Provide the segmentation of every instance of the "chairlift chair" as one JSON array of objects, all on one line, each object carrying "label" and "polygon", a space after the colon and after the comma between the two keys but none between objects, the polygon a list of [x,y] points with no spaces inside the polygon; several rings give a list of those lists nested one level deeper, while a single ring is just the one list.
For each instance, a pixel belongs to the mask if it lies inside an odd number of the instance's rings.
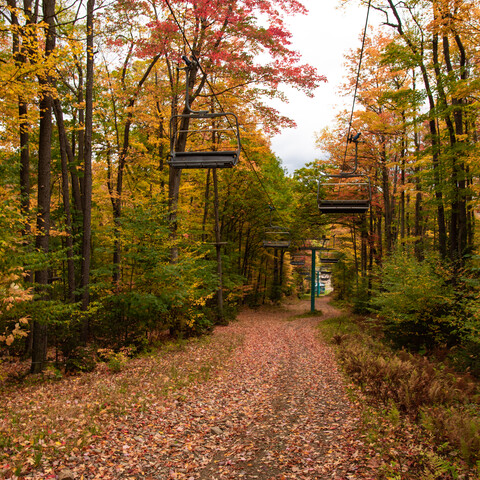
[{"label": "chairlift chair", "polygon": [[265,232],[265,238],[263,241],[263,246],[267,248],[273,248],[286,249],[290,247],[291,240],[290,239],[290,232],[283,227],[279,226],[271,225],[268,228],[269,230]]},{"label": "chairlift chair", "polygon": [[[195,169],[208,168],[232,168],[237,164],[240,154],[241,147],[240,140],[238,120],[235,114],[230,113],[191,113],[173,116],[170,120],[170,128],[171,148],[169,164],[175,168]],[[177,151],[176,147],[179,137],[182,133],[187,138],[185,151]],[[184,119],[188,119],[188,129],[183,129]]]},{"label": "chairlift chair", "polygon": [[330,214],[359,214],[368,212],[371,202],[371,186],[369,177],[365,175],[342,173],[327,176],[319,181],[317,198],[318,202],[318,207],[321,213]]},{"label": "chairlift chair", "polygon": [[365,213],[369,210],[371,202],[371,187],[370,178],[364,174],[357,173],[358,161],[358,144],[360,133],[346,141],[355,143],[355,161],[353,170],[349,172],[341,172],[338,174],[325,175],[321,177],[318,183],[317,198],[318,207],[321,213],[329,214],[358,214]]},{"label": "chairlift chair", "polygon": [[322,257],[324,258],[320,258],[321,263],[324,264],[334,264],[338,263],[339,259],[338,258],[330,257]]},{"label": "chairlift chair", "polygon": [[296,266],[300,266],[305,265],[305,256],[303,255],[293,255],[291,260],[290,263],[291,265]]},{"label": "chairlift chair", "polygon": [[[186,113],[172,116],[170,120],[170,157],[169,164],[174,168],[182,169],[215,168],[230,168],[236,165],[240,156],[241,146],[238,118],[234,113],[230,112],[217,113],[204,111],[195,111],[190,108],[189,87],[189,71],[199,65],[195,59],[189,60],[186,56],[182,56],[186,65],[186,86],[185,107]],[[179,144],[186,145],[178,149]]]},{"label": "chairlift chair", "polygon": [[[335,264],[339,262],[338,253],[334,251],[332,255],[332,253],[328,253],[324,256],[320,258],[320,262],[321,264],[320,269],[320,273],[324,273],[327,269],[321,266]],[[330,272],[331,274],[331,269]]]}]

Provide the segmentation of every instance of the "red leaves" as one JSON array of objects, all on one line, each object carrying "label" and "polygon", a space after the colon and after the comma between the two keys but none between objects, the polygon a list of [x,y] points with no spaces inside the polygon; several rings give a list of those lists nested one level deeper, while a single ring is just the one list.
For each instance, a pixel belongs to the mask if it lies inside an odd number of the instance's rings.
[{"label": "red leaves", "polygon": [[[309,304],[305,303],[268,311],[244,311],[237,322],[217,330],[208,342],[193,342],[177,352],[160,352],[158,358],[136,360],[114,377],[98,373],[83,376],[81,383],[71,378],[56,385],[54,393],[49,386],[41,397],[34,390],[28,393],[29,398],[41,399],[43,408],[54,399],[75,410],[80,418],[76,430],[67,433],[68,423],[59,421],[55,426],[57,435],[77,434],[76,448],[59,449],[55,457],[48,456],[35,470],[38,478],[67,467],[79,478],[90,479],[138,478],[193,479],[199,480],[253,478],[266,479],[361,478],[368,470],[363,439],[357,435],[357,409],[347,399],[341,375],[337,371],[331,351],[317,340],[314,327],[316,319],[292,319],[292,315],[305,311]],[[92,400],[106,405],[105,392],[113,393],[108,409],[87,409]],[[82,436],[82,428],[91,430],[89,436]],[[79,415],[78,407],[88,413],[88,417]],[[33,468],[24,478],[33,478]],[[232,351],[242,338],[242,345]]]}]

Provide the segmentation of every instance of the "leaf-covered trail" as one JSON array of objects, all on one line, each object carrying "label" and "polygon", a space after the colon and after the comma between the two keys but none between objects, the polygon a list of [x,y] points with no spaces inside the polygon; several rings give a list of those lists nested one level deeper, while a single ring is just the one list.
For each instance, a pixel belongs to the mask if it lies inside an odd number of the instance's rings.
[{"label": "leaf-covered trail", "polygon": [[[365,446],[357,430],[359,413],[346,395],[344,380],[338,371],[331,348],[322,342],[314,326],[322,319],[339,313],[323,299],[317,299],[317,308],[323,311],[323,317],[302,318],[297,315],[309,311],[309,300],[278,307],[244,310],[236,321],[225,327],[220,327],[204,342],[192,342],[183,350],[134,361],[120,374],[110,375],[101,371],[80,377],[28,387],[10,395],[7,401],[25,431],[17,440],[16,464],[29,453],[26,431],[49,432],[52,436],[37,442],[32,454],[46,448],[40,465],[29,469],[19,478],[32,479],[55,478],[60,471],[71,470],[76,480],[111,479],[201,480],[246,479],[272,480],[293,479],[378,479],[373,463],[369,464]],[[57,453],[47,454],[49,449],[58,448]]]},{"label": "leaf-covered trail", "polygon": [[[114,425],[77,457],[73,456],[64,464],[86,479],[109,478],[178,479],[324,479],[377,478],[368,472],[362,442],[355,430],[358,421],[355,409],[346,396],[344,383],[337,370],[331,350],[319,340],[314,326],[320,318],[291,318],[308,310],[308,302],[298,303],[268,310],[244,311],[237,322],[219,329],[223,334],[242,335],[245,339],[222,371],[205,382],[192,384],[176,394],[143,411],[134,411],[118,418]],[[318,305],[326,315],[336,314],[322,299]]]}]

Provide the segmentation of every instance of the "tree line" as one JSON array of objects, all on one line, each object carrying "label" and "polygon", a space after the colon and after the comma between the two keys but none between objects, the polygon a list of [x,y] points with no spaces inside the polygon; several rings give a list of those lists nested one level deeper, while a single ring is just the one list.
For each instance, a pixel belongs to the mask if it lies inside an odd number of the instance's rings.
[{"label": "tree line", "polygon": [[[324,78],[292,51],[284,16],[307,13],[298,1],[163,1],[66,4],[56,1],[9,0],[2,4],[0,68],[2,90],[0,139],[1,339],[11,353],[32,357],[32,373],[44,370],[53,347],[73,368],[90,355],[89,344],[142,349],[166,329],[177,335],[195,334],[232,318],[234,306],[246,301],[254,305],[293,292],[305,273],[288,267],[288,252],[263,248],[263,241],[270,225],[282,225],[291,233],[291,256],[304,240],[335,236],[340,260],[333,273],[336,295],[352,302],[358,311],[380,313],[392,338],[419,351],[462,344],[470,366],[478,350],[478,269],[477,240],[478,168],[477,154],[479,10],[474,2],[437,0],[404,4],[370,2],[385,20],[381,28],[369,30],[359,79],[357,108],[350,127],[347,112],[339,112],[335,124],[317,134],[321,157],[288,176],[269,147],[269,135],[293,124],[270,106],[269,99],[283,96],[279,84],[290,85],[310,95]],[[169,118],[185,111],[186,81],[194,109],[234,111],[240,120],[243,151],[239,165],[229,170],[181,170],[168,167],[170,147]],[[352,167],[353,144],[346,144],[346,131],[361,132],[358,148],[359,171],[370,178],[372,199],[368,215],[320,215],[317,206],[318,177]],[[353,95],[359,51],[347,55],[345,93]],[[199,59],[200,64],[184,74],[182,56]],[[185,137],[174,146],[181,151]]]},{"label": "tree line", "polygon": [[[231,306],[248,291],[252,298],[264,295],[271,282],[267,272],[274,257],[260,247],[272,197],[280,208],[289,205],[289,181],[269,147],[267,134],[292,123],[269,106],[267,100],[281,95],[277,85],[285,83],[310,94],[323,78],[290,48],[288,31],[283,20],[286,14],[306,13],[297,1],[268,2],[170,1],[104,3],[92,0],[70,4],[53,0],[23,1],[9,0],[2,5],[2,115],[1,138],[2,252],[3,342],[32,358],[32,373],[43,371],[47,363],[47,349],[53,346],[73,362],[90,341],[141,346],[154,331],[168,329],[184,335],[228,318],[229,312],[216,311],[215,297],[224,290]],[[236,170],[222,171],[169,169],[169,117],[186,111],[182,56],[199,59],[201,66],[189,70],[187,80],[194,108],[234,110],[241,121],[244,159]],[[223,268],[219,272],[212,239],[217,224],[216,247],[222,244]],[[186,138],[179,138],[174,148],[181,151]]]},{"label": "tree line", "polygon": [[[361,133],[358,149],[359,171],[370,179],[372,186],[372,203],[369,215],[354,219],[338,227],[348,242],[346,251],[355,280],[348,285],[338,276],[340,295],[353,295],[359,311],[374,311],[382,315],[393,340],[402,346],[409,346],[421,351],[468,344],[468,362],[478,354],[478,302],[479,298],[478,267],[478,61],[479,9],[475,2],[432,0],[427,2],[371,2],[371,7],[381,14],[382,25],[368,32],[362,67],[358,79],[358,106],[353,117],[352,131]],[[306,175],[353,169],[353,143],[345,151],[345,135],[348,117],[347,112],[340,112],[334,125],[318,134],[317,145],[327,153],[328,160],[316,162]],[[356,80],[359,51],[354,51],[346,58],[349,71],[344,88],[352,95]]]}]

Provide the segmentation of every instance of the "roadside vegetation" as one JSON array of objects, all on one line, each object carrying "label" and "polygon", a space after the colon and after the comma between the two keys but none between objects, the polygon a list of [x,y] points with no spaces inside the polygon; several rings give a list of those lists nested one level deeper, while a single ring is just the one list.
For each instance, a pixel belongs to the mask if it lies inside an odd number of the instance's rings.
[{"label": "roadside vegetation", "polygon": [[352,382],[351,395],[363,405],[363,422],[366,436],[385,462],[383,469],[387,478],[417,479],[455,479],[459,478],[474,479],[480,474],[480,386],[478,380],[467,373],[455,371],[449,363],[396,347],[385,333],[385,322],[373,316],[361,316],[357,314],[345,314],[338,317],[321,321],[319,327],[323,337],[334,345],[337,357],[348,380]]}]

